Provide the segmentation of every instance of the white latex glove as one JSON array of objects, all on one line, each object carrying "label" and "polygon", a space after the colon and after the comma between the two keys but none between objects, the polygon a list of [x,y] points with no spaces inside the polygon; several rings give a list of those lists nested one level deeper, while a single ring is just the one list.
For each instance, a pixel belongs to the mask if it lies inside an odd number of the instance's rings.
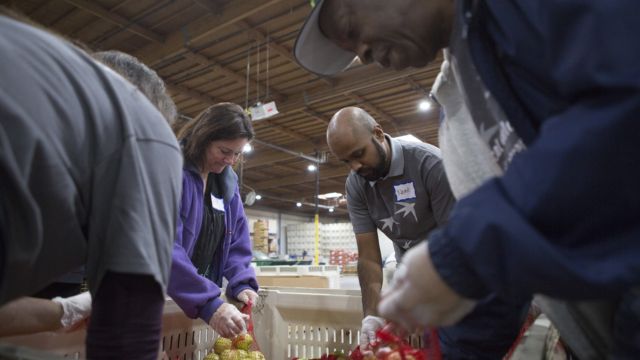
[{"label": "white latex glove", "polygon": [[245,289],[239,293],[237,297],[238,301],[243,302],[241,303],[248,304],[250,300],[251,302],[254,306],[257,302],[259,298],[259,296],[256,292],[251,289]]},{"label": "white latex glove", "polygon": [[409,250],[404,256],[402,265],[396,270],[392,284],[382,294],[382,298],[378,306],[380,315],[399,324],[407,330],[411,332],[418,328],[422,328],[426,326],[446,326],[454,324],[474,309],[476,302],[472,300],[461,297],[444,282],[435,269],[431,261],[427,242],[423,242]]},{"label": "white latex glove", "polygon": [[67,298],[56,297],[51,300],[61,305],[63,310],[63,314],[60,321],[62,326],[62,329],[66,331],[71,329],[77,325],[83,320],[89,317],[92,307],[92,299],[89,292],[83,292],[83,293]]},{"label": "white latex glove", "polygon": [[370,348],[370,344],[376,341],[376,331],[384,326],[386,322],[385,319],[376,316],[368,315],[362,320],[362,324],[360,334],[359,343],[361,350],[367,350]]},{"label": "white latex glove", "polygon": [[221,337],[232,338],[246,331],[246,322],[249,318],[248,315],[241,313],[235,306],[228,303],[223,303],[216,311],[210,319],[209,324]]}]

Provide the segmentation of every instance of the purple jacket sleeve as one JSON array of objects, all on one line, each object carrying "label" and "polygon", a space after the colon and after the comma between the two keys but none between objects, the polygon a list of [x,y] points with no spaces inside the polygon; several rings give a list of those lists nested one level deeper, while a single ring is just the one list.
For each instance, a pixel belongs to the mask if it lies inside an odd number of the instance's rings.
[{"label": "purple jacket sleeve", "polygon": [[229,226],[228,232],[231,231],[229,235],[231,239],[229,246],[229,253],[223,270],[224,276],[228,279],[227,296],[235,298],[243,290],[249,288],[257,292],[258,288],[254,269],[250,265],[252,257],[251,242],[249,237],[249,233],[247,221],[238,190],[237,188],[229,206],[229,211],[234,215],[229,217],[232,222]]},{"label": "purple jacket sleeve", "polygon": [[201,225],[201,220],[193,219],[197,216],[196,212],[198,201],[198,195],[202,191],[190,180],[190,175],[185,170],[183,180],[183,190],[180,208],[180,215],[178,219],[176,237],[173,249],[173,259],[169,284],[168,292],[189,318],[199,317],[208,323],[212,315],[223,302],[220,298],[221,290],[215,283],[199,275],[189,256],[189,249],[192,249],[197,239],[197,230],[195,224]]}]

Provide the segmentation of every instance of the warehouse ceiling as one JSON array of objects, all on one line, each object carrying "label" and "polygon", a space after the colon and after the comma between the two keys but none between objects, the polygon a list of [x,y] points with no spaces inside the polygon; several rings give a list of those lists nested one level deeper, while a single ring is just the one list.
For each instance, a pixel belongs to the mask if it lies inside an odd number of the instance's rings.
[{"label": "warehouse ceiling", "polygon": [[[348,168],[327,152],[325,132],[329,120],[336,111],[347,106],[360,106],[374,116],[386,131],[393,136],[411,134],[424,141],[437,145],[438,110],[420,111],[417,104],[426,98],[440,66],[440,60],[425,68],[396,72],[384,70],[375,65],[357,65],[335,77],[320,77],[306,71],[297,65],[291,52],[297,32],[311,8],[308,0],[20,0],[11,1],[0,0],[1,4],[22,12],[33,20],[70,38],[77,39],[95,51],[115,49],[132,54],[157,71],[165,81],[182,115],[192,118],[209,105],[219,102],[234,102],[243,106],[274,101],[280,114],[254,123],[257,141],[253,143],[253,151],[245,155],[242,169],[243,195],[251,189],[262,196],[252,207],[277,209],[284,212],[313,214],[316,189],[316,174],[308,171],[309,161],[295,155],[301,154],[311,157],[327,157],[327,161],[319,166],[319,193],[343,192]],[[337,204],[337,200],[321,200],[320,217],[346,217],[346,206]],[[336,210],[330,214],[328,206],[336,206]]]}]

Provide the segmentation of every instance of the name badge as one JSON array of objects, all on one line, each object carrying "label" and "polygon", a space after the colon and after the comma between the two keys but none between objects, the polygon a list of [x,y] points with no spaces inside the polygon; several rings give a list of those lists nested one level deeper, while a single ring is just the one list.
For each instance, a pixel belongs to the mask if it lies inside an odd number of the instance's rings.
[{"label": "name badge", "polygon": [[411,200],[415,200],[416,196],[414,185],[412,181],[395,185],[394,184],[395,196],[397,202]]},{"label": "name badge", "polygon": [[213,209],[214,209],[225,212],[224,206],[224,204],[223,200],[211,195],[211,200]]}]

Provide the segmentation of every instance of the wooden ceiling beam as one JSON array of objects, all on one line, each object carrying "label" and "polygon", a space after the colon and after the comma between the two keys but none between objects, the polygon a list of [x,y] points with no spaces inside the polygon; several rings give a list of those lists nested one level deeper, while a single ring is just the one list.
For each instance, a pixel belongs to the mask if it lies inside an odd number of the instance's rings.
[{"label": "wooden ceiling beam", "polygon": [[[281,187],[315,181],[315,173],[308,172],[306,169],[301,169],[299,174],[291,176],[257,182],[249,184],[248,185],[257,191],[277,187]],[[320,172],[320,181],[331,178],[345,176],[348,172],[348,170],[342,167],[338,168],[323,168],[321,165]]]},{"label": "wooden ceiling beam", "polygon": [[322,114],[316,111],[309,107],[305,107],[305,108],[301,110],[301,112],[315,119],[319,120],[327,125],[328,125],[330,121],[331,120],[327,118]]},{"label": "wooden ceiling beam", "polygon": [[[292,50],[287,49],[286,47],[278,43],[272,39],[262,31],[256,28],[246,21],[241,20],[236,24],[238,28],[247,32],[250,36],[255,38],[261,42],[264,42],[273,50],[280,56],[285,58],[297,66],[299,66],[293,54]],[[334,86],[334,82],[330,78],[313,75],[318,79],[324,83],[330,86]]]},{"label": "wooden ceiling beam", "polygon": [[[196,53],[194,50],[187,48],[187,52],[183,56],[188,59],[193,61],[201,65],[206,65],[211,66],[213,70],[230,79],[240,83],[247,87],[247,80],[245,75],[242,75],[221,64],[215,59],[207,57],[201,54]],[[267,89],[265,85],[264,91],[273,94],[275,99],[281,101],[286,100],[286,96],[273,88]],[[251,78],[249,79],[250,85],[257,88],[259,85],[257,81]]]},{"label": "wooden ceiling beam", "polygon": [[[346,93],[353,94],[358,90],[371,86],[376,86],[401,79],[404,77],[398,77],[395,72],[384,71],[384,72],[371,76],[362,76],[362,74],[357,74],[346,77],[340,80],[340,84],[333,89],[327,90],[323,89],[303,94],[292,96],[290,100],[285,101],[278,104],[279,112],[284,113],[288,111],[293,112],[301,112],[314,118],[329,122],[320,113],[313,111],[307,103],[308,100],[315,102],[326,100]],[[324,139],[314,139],[272,122],[272,120],[267,120],[271,126],[275,126],[280,131],[297,140],[307,142],[315,147],[324,143]],[[183,86],[177,88],[174,83],[174,88],[178,90],[182,89],[182,92],[190,96],[194,94],[196,99],[206,99],[207,95],[196,91]],[[420,71],[418,70],[410,70],[403,72],[412,74]],[[276,160],[277,162],[290,157],[280,155],[282,160]],[[251,162],[248,167],[253,167]],[[360,96],[355,99],[362,99]],[[361,81],[364,77],[366,81]],[[207,99],[207,104],[211,101]],[[380,112],[385,113],[383,111],[378,109]]]},{"label": "wooden ceiling beam", "polygon": [[[423,72],[425,70],[413,69],[397,72],[386,70],[383,71],[377,70],[372,74],[359,72],[340,79],[338,85],[331,89],[317,89],[300,94],[296,94],[288,96],[287,100],[277,103],[278,109],[281,114],[300,112],[307,115],[312,114],[314,118],[329,122],[323,116],[311,110],[310,104],[319,102],[344,95],[346,93],[353,93],[359,90],[365,89],[370,87],[382,85],[402,79],[409,74],[415,74]],[[185,85],[183,88],[188,89]]]},{"label": "wooden ceiling beam", "polygon": [[103,19],[119,26],[133,33],[151,41],[158,45],[164,44],[165,40],[164,36],[141,26],[132,21],[109,10],[91,1],[85,0],[63,0],[66,2],[79,8],[89,12]]},{"label": "wooden ceiling beam", "polygon": [[[40,23],[44,23],[40,19],[50,11],[49,6],[58,0],[45,0],[36,7],[30,12],[26,13],[29,18],[37,20]],[[9,4],[9,8],[14,9],[19,8],[16,6],[17,4],[24,1],[14,1],[14,4]],[[22,13],[26,12],[21,10]]]},{"label": "wooden ceiling beam", "polygon": [[399,72],[390,70],[380,70],[376,68],[371,68],[370,70],[361,72],[355,72],[345,76],[337,81],[335,87],[330,89],[315,89],[311,91],[306,91],[300,94],[290,95],[288,100],[282,104],[278,104],[278,108],[281,113],[296,112],[302,112],[308,108],[311,104],[342,96],[346,93],[352,93],[364,89],[398,81],[408,74],[416,74],[426,71],[422,69],[412,69],[404,70]]},{"label": "wooden ceiling beam", "polygon": [[430,91],[420,84],[413,79],[412,80],[411,76],[408,76],[405,78],[407,82],[412,90],[421,94],[422,95],[430,96]]},{"label": "wooden ceiling beam", "polygon": [[[263,146],[260,151],[247,157],[245,164],[245,169],[255,168],[256,167],[269,165],[275,163],[292,159],[296,159],[299,157],[283,152],[269,149]],[[313,139],[313,143],[308,141],[303,141],[280,145],[283,147],[294,150],[294,151],[306,154],[312,154],[308,156],[313,156],[313,153],[317,151],[327,151],[328,147],[324,141],[324,136]]]},{"label": "wooden ceiling beam", "polygon": [[200,6],[210,12],[215,14],[219,14],[223,10],[223,6],[224,6],[220,1],[204,0],[192,0],[196,5]]},{"label": "wooden ceiling beam", "polygon": [[[297,157],[285,153],[263,148],[250,155],[245,164],[245,169],[255,169],[259,171],[260,167],[265,166],[284,161],[288,161]],[[431,121],[427,123],[423,121],[418,122],[414,121],[410,122],[404,120],[398,131],[407,132],[412,132],[414,135],[423,137],[423,139],[435,145],[437,144],[438,126],[437,121]],[[280,145],[294,151],[309,154],[315,151],[329,151],[324,136],[314,138],[316,145],[306,142],[294,142]]]},{"label": "wooden ceiling beam", "polygon": [[137,51],[134,55],[144,63],[152,67],[164,60],[179,55],[181,55],[188,51],[186,47],[199,40],[213,35],[223,28],[232,25],[241,20],[251,16],[277,4],[284,0],[234,0],[231,6],[226,6],[222,14],[218,14],[210,13],[188,24],[179,30],[172,33],[167,36],[164,44],[151,44]]},{"label": "wooden ceiling beam", "polygon": [[167,87],[170,93],[173,94],[179,93],[188,96],[201,102],[205,104],[212,105],[218,103],[219,101],[207,94],[191,89],[189,89],[183,86],[166,82]]},{"label": "wooden ceiling beam", "polygon": [[[327,182],[334,185],[338,186],[342,186],[344,189],[345,183],[346,182],[339,180],[333,179],[329,179],[325,181]],[[341,194],[343,192],[342,190]]]},{"label": "wooden ceiling beam", "polygon": [[274,164],[270,166],[270,167],[277,170],[291,171],[297,171],[300,169],[297,169],[292,166],[285,165],[281,164]]},{"label": "wooden ceiling beam", "polygon": [[315,140],[310,137],[307,136],[281,125],[275,124],[273,121],[269,120],[257,120],[261,122],[264,121],[268,122],[269,126],[269,127],[277,129],[278,131],[283,133],[291,137],[296,140],[304,141],[313,144],[315,143]]}]

